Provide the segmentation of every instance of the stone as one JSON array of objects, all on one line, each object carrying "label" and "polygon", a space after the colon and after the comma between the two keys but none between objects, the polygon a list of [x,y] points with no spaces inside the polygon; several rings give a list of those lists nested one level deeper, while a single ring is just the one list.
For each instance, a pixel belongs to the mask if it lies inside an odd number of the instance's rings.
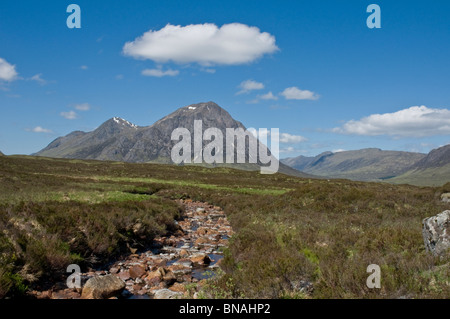
[{"label": "stone", "polygon": [[441,195],[441,199],[443,202],[447,202],[450,203],[450,193],[445,193]]},{"label": "stone", "polygon": [[296,281],[292,281],[290,282],[291,286],[291,288],[295,291],[309,295],[310,295],[313,293],[314,289],[314,287],[312,283],[306,280],[298,280]]},{"label": "stone", "polygon": [[138,291],[142,289],[144,286],[143,284],[134,284],[132,287],[134,291]]},{"label": "stone", "polygon": [[186,288],[183,284],[179,283],[175,282],[177,283],[175,283],[168,289],[175,292],[179,292],[182,293],[186,292]]},{"label": "stone", "polygon": [[450,210],[447,210],[437,215],[432,217],[426,218],[423,221],[423,228],[422,232],[425,246],[427,251],[431,252],[434,256],[440,256],[444,255],[446,251],[450,246]]},{"label": "stone", "polygon": [[182,266],[184,268],[191,268],[192,266],[192,262],[191,260],[187,258],[182,258],[184,259],[180,259],[172,264],[174,265],[172,266]]},{"label": "stone", "polygon": [[186,249],[185,250],[184,248],[180,250],[179,255],[183,257],[186,256],[188,256],[189,253],[188,253]]},{"label": "stone", "polygon": [[81,298],[84,299],[105,299],[119,295],[125,287],[124,281],[117,277],[112,275],[107,275],[105,276],[99,276],[93,277],[88,280],[83,288]]},{"label": "stone", "polygon": [[202,237],[198,238],[195,242],[195,245],[200,245],[209,243],[209,242],[208,238],[204,237]]},{"label": "stone", "polygon": [[116,275],[118,276],[118,277],[124,281],[128,280],[130,278],[130,274],[128,270],[124,271],[122,271]]},{"label": "stone", "polygon": [[200,265],[208,265],[211,261],[211,260],[207,254],[200,253],[200,254],[193,255],[190,259],[192,263]]},{"label": "stone", "polygon": [[154,299],[177,299],[182,296],[182,293],[178,292],[175,292],[165,288],[164,289],[160,289],[156,290],[153,291],[154,297]]},{"label": "stone", "polygon": [[175,274],[171,271],[168,271],[163,277],[163,281],[167,283],[169,285],[173,284],[177,279]]},{"label": "stone", "polygon": [[109,272],[112,274],[117,274],[119,272],[119,268],[117,267],[114,267],[110,268]]},{"label": "stone", "polygon": [[145,267],[144,267],[140,265],[136,265],[132,267],[129,270],[130,277],[134,279],[139,278],[145,274],[146,274],[146,272]]}]

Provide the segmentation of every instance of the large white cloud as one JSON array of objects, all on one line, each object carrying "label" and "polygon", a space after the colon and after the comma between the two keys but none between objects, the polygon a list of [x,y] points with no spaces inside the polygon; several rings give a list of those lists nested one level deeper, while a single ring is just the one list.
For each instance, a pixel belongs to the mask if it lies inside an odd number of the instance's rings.
[{"label": "large white cloud", "polygon": [[150,30],[134,40],[125,44],[122,50],[124,54],[135,58],[152,60],[158,63],[173,62],[184,64],[189,63],[197,63],[204,66],[217,65],[235,65],[249,63],[259,58],[265,54],[269,54],[278,50],[274,36],[266,32],[262,32],[257,28],[238,23],[225,24],[220,28],[214,24],[207,23],[183,26],[169,24],[159,30]]},{"label": "large white cloud", "polygon": [[439,109],[429,108],[425,106],[412,106],[412,107],[391,113],[377,114],[373,114],[358,120],[352,120],[345,123],[342,127],[334,128],[333,131],[339,133],[361,135],[372,136],[383,135],[387,135],[399,137],[420,137],[438,135],[445,135],[450,134],[450,110],[446,109]]},{"label": "large white cloud", "polygon": [[2,58],[0,58],[0,82],[1,80],[6,81],[12,81],[18,78],[18,74],[15,69],[15,65],[12,65]]}]

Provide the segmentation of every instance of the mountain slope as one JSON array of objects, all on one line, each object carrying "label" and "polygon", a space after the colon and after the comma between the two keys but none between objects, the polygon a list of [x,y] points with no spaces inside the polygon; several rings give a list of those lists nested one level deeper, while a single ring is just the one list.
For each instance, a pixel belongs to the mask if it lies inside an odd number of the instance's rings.
[{"label": "mountain slope", "polygon": [[[191,135],[194,131],[194,120],[202,120],[203,133],[207,128],[217,128],[223,132],[223,145],[225,145],[225,132],[227,128],[245,128],[243,124],[233,119],[229,113],[212,101],[182,107],[151,125],[150,126],[140,127],[120,118],[112,118],[93,131],[89,132],[76,131],[55,140],[46,147],[33,155],[61,158],[90,159],[120,161],[139,163],[151,162],[166,163],[171,163],[171,150],[178,141],[172,141],[171,137],[173,130],[180,127],[188,129]],[[311,177],[280,163],[280,172],[296,176]],[[256,164],[231,164],[231,166],[243,169],[252,170],[260,169],[261,163]],[[191,154],[193,158],[197,156],[194,152],[194,138],[191,138]],[[244,154],[248,160],[249,153],[247,146]],[[210,141],[202,141],[203,148]],[[227,151],[223,148],[224,159]],[[252,135],[250,139],[256,139]],[[222,164],[229,167],[230,164]]]},{"label": "mountain slope", "polygon": [[330,152],[326,152],[314,157],[308,157],[302,156],[281,160],[283,163],[306,173],[325,177],[336,178],[343,178],[355,180],[368,181],[382,180],[403,174],[419,161],[425,158],[426,154],[396,151],[385,151],[373,148],[369,148],[355,151],[346,151],[334,153]]},{"label": "mountain slope", "polygon": [[387,181],[394,183],[404,183],[422,186],[440,186],[450,181],[450,145],[447,145],[433,150],[421,160],[416,163],[410,170],[401,175]]}]

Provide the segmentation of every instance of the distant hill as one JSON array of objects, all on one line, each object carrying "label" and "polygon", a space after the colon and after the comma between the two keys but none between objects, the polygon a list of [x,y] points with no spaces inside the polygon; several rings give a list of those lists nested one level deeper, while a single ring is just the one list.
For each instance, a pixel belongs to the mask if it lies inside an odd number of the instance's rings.
[{"label": "distant hill", "polygon": [[409,170],[420,161],[426,158],[427,154],[397,151],[385,151],[375,148],[368,148],[363,150],[336,152],[326,152],[313,157],[300,156],[281,160],[282,163],[309,174],[331,178],[341,178],[364,181],[377,181],[388,179],[403,174]]},{"label": "distant hill", "polygon": [[0,150],[0,156],[4,156],[4,155]]},{"label": "distant hill", "polygon": [[[223,132],[225,146],[225,128],[245,128],[242,123],[232,118],[229,113],[214,102],[209,102],[189,105],[178,109],[150,126],[140,127],[120,118],[115,117],[105,122],[92,132],[75,131],[63,137],[57,138],[46,147],[33,155],[60,158],[107,160],[140,163],[152,162],[171,164],[171,149],[179,141],[171,141],[171,135],[174,129],[179,127],[186,128],[192,133],[194,129],[194,120],[203,120],[203,131],[214,126]],[[303,177],[312,177],[280,163],[280,172],[291,175]],[[222,165],[248,170],[257,170],[260,166],[256,164],[224,164]],[[193,141],[192,142],[192,157],[198,156],[194,153]],[[247,147],[245,157],[249,156]],[[224,157],[227,150],[223,149]],[[203,141],[203,146],[209,143]]]},{"label": "distant hill", "polygon": [[433,150],[427,155],[419,161],[409,170],[403,174],[389,180],[389,182],[396,183],[404,183],[422,186],[440,186],[450,181],[450,145],[447,145]]}]

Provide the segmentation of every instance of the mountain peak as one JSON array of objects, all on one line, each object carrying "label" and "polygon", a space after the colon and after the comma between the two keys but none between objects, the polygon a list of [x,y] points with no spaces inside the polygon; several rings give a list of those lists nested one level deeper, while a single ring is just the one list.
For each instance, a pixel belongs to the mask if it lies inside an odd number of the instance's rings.
[{"label": "mountain peak", "polygon": [[113,122],[119,125],[126,126],[124,127],[138,128],[138,126],[126,120],[119,117],[114,117],[107,121],[108,122]]}]

